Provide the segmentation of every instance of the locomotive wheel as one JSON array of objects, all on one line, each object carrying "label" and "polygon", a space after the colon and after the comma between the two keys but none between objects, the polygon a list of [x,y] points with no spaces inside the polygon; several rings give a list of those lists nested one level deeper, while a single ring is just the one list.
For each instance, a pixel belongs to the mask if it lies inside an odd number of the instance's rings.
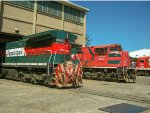
[{"label": "locomotive wheel", "polygon": [[83,81],[82,83],[82,77],[81,76],[77,76],[78,80],[79,87],[82,86]]},{"label": "locomotive wheel", "polygon": [[136,83],[136,78],[133,78],[133,83]]},{"label": "locomotive wheel", "polygon": [[47,78],[46,76],[43,81],[44,86],[48,87]]},{"label": "locomotive wheel", "polygon": [[60,84],[58,79],[56,75],[55,77],[55,84],[57,88],[62,88],[63,85]]},{"label": "locomotive wheel", "polygon": [[134,83],[136,83],[136,75],[132,75],[133,84]]},{"label": "locomotive wheel", "polygon": [[43,79],[43,85],[47,87],[55,87],[54,83],[55,81],[55,79],[52,80],[51,76],[45,76]]},{"label": "locomotive wheel", "polygon": [[3,68],[2,67],[0,77],[5,78],[5,77],[7,74],[7,69]]},{"label": "locomotive wheel", "polygon": [[74,83],[73,81],[72,85],[75,89],[79,86],[77,77],[75,75],[74,79]]},{"label": "locomotive wheel", "polygon": [[127,78],[125,78],[124,81],[125,83],[129,83],[131,81]]},{"label": "locomotive wheel", "polygon": [[76,76],[76,82],[75,80],[76,84],[76,88],[80,87],[79,86],[79,78],[80,77]]},{"label": "locomotive wheel", "polygon": [[74,88],[80,88],[78,87],[82,86],[82,78],[79,76],[75,76],[74,80],[75,78],[75,80],[72,85]]},{"label": "locomotive wheel", "polygon": [[23,82],[25,82],[26,81],[24,75],[22,75],[21,80]]},{"label": "locomotive wheel", "polygon": [[18,75],[19,79],[23,82],[25,82],[25,78],[23,72],[19,72]]},{"label": "locomotive wheel", "polygon": [[117,81],[116,78],[117,80],[116,73],[115,72],[111,72],[110,75],[111,82],[112,81]]},{"label": "locomotive wheel", "polygon": [[88,77],[90,74],[90,72],[84,72],[83,77],[84,79],[88,79]]},{"label": "locomotive wheel", "polygon": [[110,81],[111,80],[110,75],[110,73],[109,73],[105,75],[105,81]]},{"label": "locomotive wheel", "polygon": [[105,80],[105,74],[102,72],[98,72],[98,77],[99,75],[98,80]]},{"label": "locomotive wheel", "polygon": [[31,78],[31,82],[32,84],[36,84],[37,83],[35,78],[32,76]]}]

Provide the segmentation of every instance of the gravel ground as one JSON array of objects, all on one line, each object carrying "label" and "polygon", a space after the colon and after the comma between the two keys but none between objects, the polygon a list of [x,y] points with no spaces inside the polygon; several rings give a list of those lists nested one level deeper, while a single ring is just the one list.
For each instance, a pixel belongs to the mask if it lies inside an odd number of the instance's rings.
[{"label": "gravel ground", "polygon": [[[80,92],[79,90],[86,89],[109,92],[114,92],[120,94],[125,94],[136,95],[150,99],[150,83],[148,82],[150,78],[144,77],[138,77],[137,82],[138,83],[129,83],[129,84],[110,82],[101,81],[87,80],[83,80],[84,84],[83,88],[77,89],[65,89],[49,88],[44,86],[38,85],[34,85],[27,83],[20,82],[9,80],[4,79],[0,79],[0,113],[108,113],[100,110],[98,109],[104,107],[121,103],[127,103],[131,104],[145,107],[150,108],[150,105],[145,103],[131,101],[112,98],[107,97],[88,94]],[[150,109],[146,111],[142,113],[150,113]]]}]

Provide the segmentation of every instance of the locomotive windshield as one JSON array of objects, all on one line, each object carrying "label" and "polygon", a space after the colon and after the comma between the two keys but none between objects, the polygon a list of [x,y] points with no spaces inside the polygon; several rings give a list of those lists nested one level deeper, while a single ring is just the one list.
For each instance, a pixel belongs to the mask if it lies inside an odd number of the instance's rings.
[{"label": "locomotive windshield", "polygon": [[110,47],[110,51],[121,51],[122,50],[120,46],[113,46],[115,47]]}]

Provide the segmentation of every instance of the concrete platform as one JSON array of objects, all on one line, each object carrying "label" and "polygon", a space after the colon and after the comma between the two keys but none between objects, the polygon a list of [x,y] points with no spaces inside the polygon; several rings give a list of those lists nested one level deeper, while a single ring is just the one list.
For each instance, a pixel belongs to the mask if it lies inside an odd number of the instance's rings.
[{"label": "concrete platform", "polygon": [[[150,108],[150,104],[142,102],[131,101],[123,99],[119,99],[107,97],[105,95],[101,95],[101,96],[97,95],[89,94],[85,92],[83,94],[82,90],[86,89],[91,90],[101,91],[110,93],[129,95],[143,97],[150,99],[150,85],[143,85],[141,81],[140,84],[136,83],[131,84],[133,83],[128,84],[111,82],[98,81],[88,80],[84,80],[84,85],[82,88],[74,89],[63,89],[49,88],[44,86],[38,85],[33,85],[28,83],[24,83],[10,80],[2,79],[0,79],[0,113],[108,113],[103,111],[99,110],[99,108],[105,107],[117,104],[124,103]],[[150,113],[150,109],[146,111],[142,113]]]}]

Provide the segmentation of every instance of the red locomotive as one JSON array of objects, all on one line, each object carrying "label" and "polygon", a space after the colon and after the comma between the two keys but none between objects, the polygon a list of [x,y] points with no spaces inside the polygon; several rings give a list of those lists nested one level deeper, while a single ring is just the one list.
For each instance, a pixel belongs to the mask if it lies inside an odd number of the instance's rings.
[{"label": "red locomotive", "polygon": [[137,75],[142,75],[146,76],[144,75],[149,76],[150,74],[150,56],[144,56],[146,57],[141,57],[137,58],[135,65],[137,73]]},{"label": "red locomotive", "polygon": [[141,57],[137,58],[136,64],[136,68],[150,68],[150,56],[144,56],[146,57]]},{"label": "red locomotive", "polygon": [[98,79],[107,80],[124,80],[127,82],[131,79],[135,80],[135,76],[133,76],[134,70],[135,69],[129,69],[132,63],[128,52],[127,51],[123,51],[121,45],[119,44],[112,44],[108,45],[98,46],[94,46],[86,47],[76,48],[76,52],[78,53],[76,57],[80,57],[79,58],[83,67],[83,73],[84,71],[83,77],[86,78]]}]

